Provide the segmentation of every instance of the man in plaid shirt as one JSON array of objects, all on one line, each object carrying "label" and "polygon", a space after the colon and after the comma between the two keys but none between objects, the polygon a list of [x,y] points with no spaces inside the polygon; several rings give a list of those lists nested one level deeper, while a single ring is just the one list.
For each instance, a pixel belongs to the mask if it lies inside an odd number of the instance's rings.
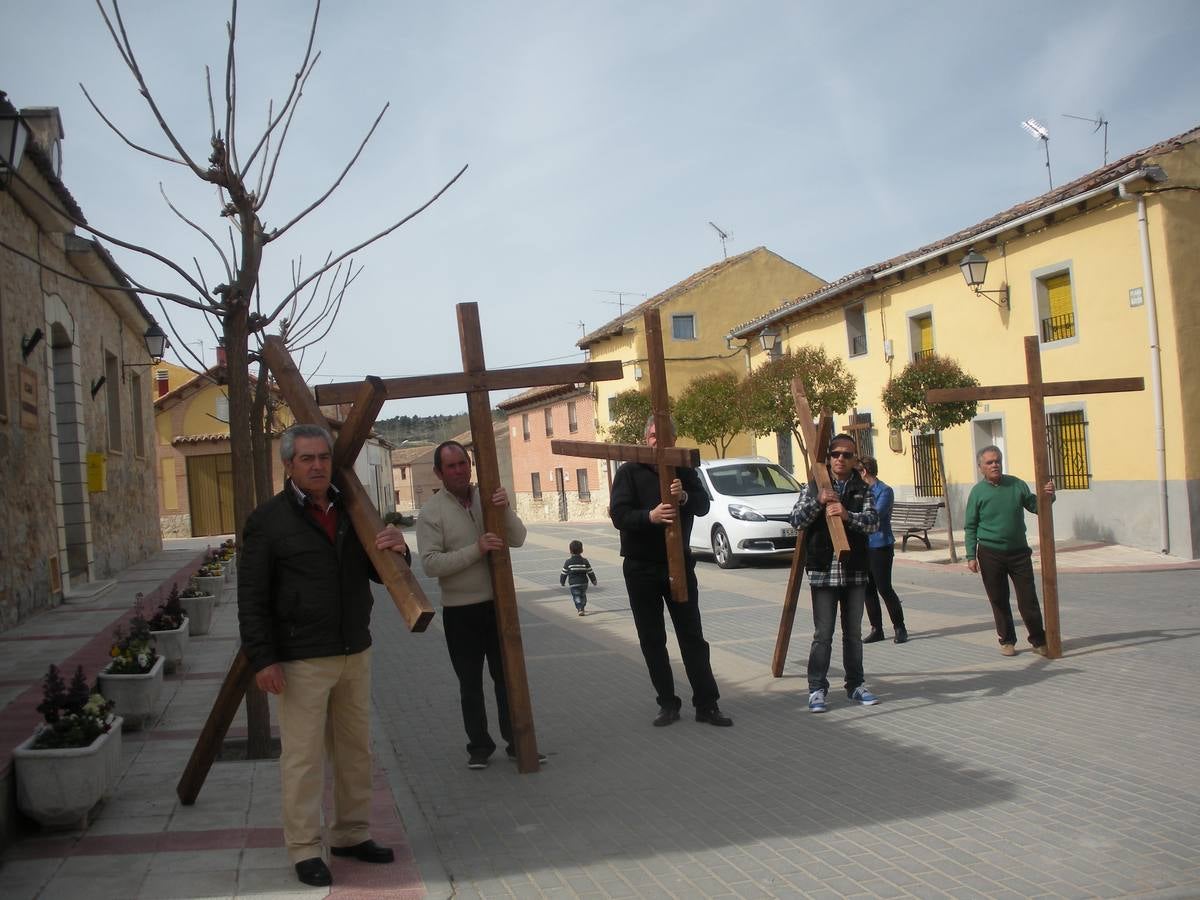
[{"label": "man in plaid shirt", "polygon": [[[805,563],[811,589],[814,625],[815,630],[808,661],[809,712],[820,713],[827,710],[828,679],[833,631],[840,605],[845,687],[851,701],[868,706],[876,704],[879,699],[866,688],[863,670],[861,630],[868,571],[868,535],[878,529],[878,517],[870,490],[856,470],[856,442],[848,434],[837,434],[831,439],[828,456],[832,489],[818,489],[811,480],[792,509],[790,519],[792,526],[805,531]],[[842,518],[851,550],[845,561],[839,561],[834,553],[827,520],[835,516]]]}]

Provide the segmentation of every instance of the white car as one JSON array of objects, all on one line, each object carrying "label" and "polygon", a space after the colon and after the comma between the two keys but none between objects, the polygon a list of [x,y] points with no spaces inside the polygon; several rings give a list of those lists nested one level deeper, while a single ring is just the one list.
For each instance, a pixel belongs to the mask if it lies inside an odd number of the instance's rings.
[{"label": "white car", "polygon": [[782,557],[791,555],[795,547],[797,531],[789,525],[789,515],[803,487],[783,468],[763,457],[754,456],[702,461],[699,471],[701,481],[711,500],[711,508],[707,515],[695,518],[690,540],[692,551],[710,552],[721,569],[739,566],[738,557]]}]

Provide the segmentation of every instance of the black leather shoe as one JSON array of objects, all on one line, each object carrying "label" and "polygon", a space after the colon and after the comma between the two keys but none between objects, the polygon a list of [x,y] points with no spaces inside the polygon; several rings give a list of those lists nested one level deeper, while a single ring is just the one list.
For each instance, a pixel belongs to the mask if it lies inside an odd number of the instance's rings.
[{"label": "black leather shoe", "polygon": [[702,722],[721,727],[725,727],[732,726],[733,720],[722,713],[717,705],[714,705],[703,709],[697,708],[695,718],[697,722]]},{"label": "black leather shoe", "polygon": [[908,632],[904,626],[897,626],[895,632],[894,643],[901,644],[908,641]]},{"label": "black leather shoe", "polygon": [[352,857],[360,861],[374,863],[392,863],[394,859],[394,852],[391,848],[379,846],[374,840],[369,839],[358,844],[345,847],[331,847],[331,852],[334,856],[347,857]]},{"label": "black leather shoe", "polygon": [[654,727],[663,727],[672,724],[680,719],[680,713],[678,708],[674,708],[660,707],[660,711],[653,721]]},{"label": "black leather shoe", "polygon": [[332,884],[332,874],[321,857],[308,858],[295,864],[295,868],[299,881],[310,886],[328,886]]},{"label": "black leather shoe", "polygon": [[877,642],[884,640],[884,634],[882,629],[876,629],[872,628],[866,637],[862,637],[862,643],[865,644]]}]

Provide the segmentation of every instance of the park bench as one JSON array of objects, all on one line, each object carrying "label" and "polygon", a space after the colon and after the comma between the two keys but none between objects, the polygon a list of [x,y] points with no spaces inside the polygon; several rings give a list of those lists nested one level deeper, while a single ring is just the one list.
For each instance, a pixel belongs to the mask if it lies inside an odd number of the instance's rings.
[{"label": "park bench", "polygon": [[896,501],[893,505],[891,520],[893,535],[902,536],[902,552],[906,551],[906,545],[909,538],[916,537],[923,541],[927,549],[932,549],[926,532],[935,525],[939,509],[944,506],[944,502],[904,501]]}]

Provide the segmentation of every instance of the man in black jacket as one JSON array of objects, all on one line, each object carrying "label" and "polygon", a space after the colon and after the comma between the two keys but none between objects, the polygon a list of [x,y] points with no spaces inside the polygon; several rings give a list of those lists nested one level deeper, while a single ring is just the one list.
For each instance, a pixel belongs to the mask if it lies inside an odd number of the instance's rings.
[{"label": "man in black jacket", "polygon": [[[827,708],[828,681],[833,631],[840,606],[845,688],[850,701],[867,706],[877,704],[878,698],[868,690],[864,682],[861,628],[868,573],[868,535],[878,529],[878,518],[871,491],[856,470],[856,442],[848,434],[836,434],[830,442],[828,457],[832,488],[819,489],[811,480],[795,504],[790,517],[792,526],[805,530],[805,565],[811,586],[814,629],[807,670],[810,713],[824,713]],[[836,560],[827,520],[834,517],[842,518],[851,552],[845,561]]]},{"label": "man in black jacket", "polygon": [[[326,429],[313,425],[294,425],[281,436],[281,455],[287,478],[282,492],[257,508],[246,522],[238,568],[238,606],[241,641],[260,689],[278,696],[283,826],[289,856],[302,883],[315,886],[331,885],[331,874],[321,855],[321,803],[327,734],[334,767],[334,806],[329,832],[332,854],[380,864],[394,861],[393,850],[377,845],[369,836],[372,774],[369,727],[371,580],[380,581],[343,508],[341,493],[332,483],[332,437]],[[376,547],[411,556],[401,532],[391,525],[376,535]]]},{"label": "man in black jacket", "polygon": [[[652,724],[664,727],[680,719],[681,699],[675,694],[673,674],[667,650],[663,605],[669,610],[691,689],[696,721],[719,726],[732,726],[732,719],[722,713],[718,705],[719,693],[711,668],[709,646],[703,635],[694,560],[687,543],[695,515],[705,515],[711,503],[694,468],[678,468],[670,487],[670,502],[661,499],[657,467],[628,461],[618,469],[613,484],[610,511],[611,521],[620,532],[620,551],[623,558],[623,572],[640,644],[661,709]],[[687,578],[688,602],[680,604],[671,599],[664,529],[678,517],[682,528]],[[653,417],[646,424],[645,441],[650,448],[658,445]]]}]

